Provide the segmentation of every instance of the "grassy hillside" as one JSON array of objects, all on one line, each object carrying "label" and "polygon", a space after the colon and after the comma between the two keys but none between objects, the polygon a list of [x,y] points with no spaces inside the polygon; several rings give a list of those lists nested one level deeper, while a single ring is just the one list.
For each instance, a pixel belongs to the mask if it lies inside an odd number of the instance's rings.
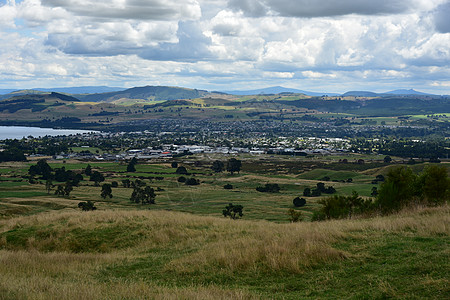
[{"label": "grassy hillside", "polygon": [[195,299],[250,299],[254,298],[297,299],[345,299],[425,298],[442,299],[449,295],[449,239],[450,207],[439,207],[404,212],[394,216],[360,220],[347,220],[317,223],[276,224],[263,221],[249,221],[197,216],[176,212],[111,210],[83,212],[67,209],[30,216],[22,216],[0,221],[0,299]]}]

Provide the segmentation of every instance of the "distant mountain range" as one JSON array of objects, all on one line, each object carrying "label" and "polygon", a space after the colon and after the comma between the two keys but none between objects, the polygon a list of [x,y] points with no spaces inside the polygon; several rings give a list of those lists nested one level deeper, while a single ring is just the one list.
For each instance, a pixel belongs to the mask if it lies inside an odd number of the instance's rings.
[{"label": "distant mountain range", "polygon": [[302,94],[313,97],[330,96],[338,96],[345,97],[349,96],[356,97],[389,97],[394,95],[399,96],[432,96],[436,97],[436,95],[420,92],[413,89],[400,89],[382,93],[377,93],[369,91],[350,91],[343,94],[322,92],[314,92],[278,86],[252,90],[242,90],[215,92],[209,92],[205,90],[192,89],[179,87],[157,86],[151,86],[137,87],[126,89],[117,87],[97,86],[87,86],[83,87],[47,88],[41,88],[26,90],[0,89],[0,100],[18,96],[29,95],[49,94],[51,92],[67,94],[85,102],[112,102],[125,99],[149,101],[172,100],[183,100],[203,97],[220,96],[220,94],[227,94],[239,96],[254,95],[266,95],[271,94],[273,95],[285,93]]},{"label": "distant mountain range", "polygon": [[341,95],[344,97],[348,96],[359,97],[378,97],[382,96],[399,95],[405,95],[426,96],[436,96],[436,95],[420,92],[413,89],[397,89],[399,90],[395,90],[383,93],[378,93],[367,91],[350,91],[343,94]]},{"label": "distant mountain range", "polygon": [[75,87],[53,88],[36,88],[24,90],[10,89],[0,89],[0,95],[12,93],[13,92],[30,91],[53,92],[71,94],[86,94],[101,93],[121,91],[125,90],[126,88],[113,87],[103,86],[84,86],[80,87]]},{"label": "distant mountain range", "polygon": [[296,89],[291,88],[287,88],[280,86],[273,86],[275,87],[270,87],[261,89],[249,90],[242,90],[226,91],[222,91],[225,93],[235,95],[249,95],[270,94],[291,93],[304,94],[310,96],[321,96],[325,95],[332,96],[336,96],[341,95],[337,93],[315,92],[307,91]]},{"label": "distant mountain range", "polygon": [[135,99],[151,101],[166,100],[170,100],[191,99],[205,96],[209,94],[207,91],[177,87],[157,86],[146,86],[142,87],[136,87],[120,91],[104,93],[81,95],[73,95],[82,101],[93,102],[110,102],[121,99]]}]

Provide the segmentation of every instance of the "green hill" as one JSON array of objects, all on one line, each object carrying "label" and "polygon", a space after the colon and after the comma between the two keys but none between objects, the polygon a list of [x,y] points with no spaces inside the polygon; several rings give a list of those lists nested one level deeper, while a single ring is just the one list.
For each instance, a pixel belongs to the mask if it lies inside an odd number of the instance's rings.
[{"label": "green hill", "polygon": [[190,99],[202,97],[208,94],[208,92],[202,90],[182,88],[178,87],[156,86],[146,86],[144,87],[135,87],[123,91],[97,94],[77,95],[80,100],[90,102],[112,102],[112,101],[124,98],[129,99],[138,99],[150,101],[171,100],[175,100]]}]

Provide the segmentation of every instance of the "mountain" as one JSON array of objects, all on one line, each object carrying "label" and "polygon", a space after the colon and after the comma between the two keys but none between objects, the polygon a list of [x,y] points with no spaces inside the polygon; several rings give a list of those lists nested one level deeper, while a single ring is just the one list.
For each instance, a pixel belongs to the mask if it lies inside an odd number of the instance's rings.
[{"label": "mountain", "polygon": [[122,91],[126,89],[126,88],[115,87],[101,86],[82,86],[80,87],[74,87],[52,88],[34,88],[33,90],[41,91],[46,92],[54,92],[72,94],[89,94],[100,93],[113,92]]},{"label": "mountain", "polygon": [[0,100],[2,100],[14,97],[28,95],[45,95],[50,93],[48,92],[46,92],[34,90],[14,90],[14,91],[7,94],[1,95],[0,96]]},{"label": "mountain", "polygon": [[350,91],[343,94],[342,93],[342,97],[352,96],[355,97],[377,97],[380,95],[378,94],[373,92],[367,91]]},{"label": "mountain", "polygon": [[240,90],[228,91],[224,91],[224,93],[235,95],[249,95],[270,94],[291,93],[306,94],[304,95],[313,96],[320,96],[327,95],[332,96],[336,96],[339,94],[333,93],[320,93],[301,90],[291,88],[287,88],[280,86],[273,86],[275,87],[270,87],[261,89],[249,90]]},{"label": "mountain", "polygon": [[82,95],[75,95],[79,100],[90,102],[110,102],[121,99],[137,99],[149,101],[170,100],[190,99],[202,97],[209,94],[207,91],[177,87],[159,86],[145,86],[143,87],[135,87],[121,91],[105,93]]},{"label": "mountain", "polygon": [[0,95],[8,94],[15,91],[15,89],[0,89]]},{"label": "mountain", "polygon": [[399,89],[391,91],[390,91],[383,94],[401,95],[414,95],[433,96],[433,94],[424,93],[422,92],[416,91],[413,89]]}]

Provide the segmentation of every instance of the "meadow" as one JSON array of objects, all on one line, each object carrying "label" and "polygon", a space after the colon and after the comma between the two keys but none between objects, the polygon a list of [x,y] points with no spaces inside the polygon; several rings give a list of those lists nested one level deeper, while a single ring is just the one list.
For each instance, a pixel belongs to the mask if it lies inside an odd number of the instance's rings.
[{"label": "meadow", "polygon": [[[365,156],[366,165],[350,163],[342,169],[338,157],[297,157],[240,155],[242,166],[240,174],[216,173],[209,169],[213,160],[227,161],[228,156],[200,154],[176,159],[179,166],[185,166],[190,174],[182,176],[200,179],[200,185],[190,186],[180,183],[170,160],[138,162],[135,172],[126,172],[127,164],[122,162],[48,161],[52,168],[64,168],[80,172],[88,165],[105,175],[107,183],[118,182],[119,187],[112,189],[113,198],[100,198],[101,184],[97,186],[86,176],[68,197],[59,197],[45,190],[45,179],[31,185],[26,179],[28,168],[37,162],[0,163],[0,299],[306,299],[383,299],[392,298],[421,299],[443,299],[449,295],[449,239],[450,208],[446,206],[427,208],[417,207],[404,210],[395,215],[320,222],[308,222],[321,197],[306,197],[307,205],[296,209],[291,201],[307,187],[313,188],[319,182],[334,186],[338,194],[348,195],[354,190],[366,198],[370,197],[374,178],[385,173],[396,164],[382,164],[383,156]],[[155,205],[136,204],[130,201],[132,189],[121,187],[123,179],[142,180],[156,190]],[[243,219],[233,220],[222,217],[222,210],[230,202],[244,206]],[[275,182],[281,187],[280,193],[264,193],[256,191],[256,187]],[[290,224],[287,212],[290,207],[302,212],[305,221]],[[83,212],[78,207],[78,202],[93,200],[98,210]],[[413,165],[415,171],[421,171],[427,163]],[[349,155],[348,161],[356,161],[361,156]],[[225,184],[234,185],[232,190],[223,189]]]}]

